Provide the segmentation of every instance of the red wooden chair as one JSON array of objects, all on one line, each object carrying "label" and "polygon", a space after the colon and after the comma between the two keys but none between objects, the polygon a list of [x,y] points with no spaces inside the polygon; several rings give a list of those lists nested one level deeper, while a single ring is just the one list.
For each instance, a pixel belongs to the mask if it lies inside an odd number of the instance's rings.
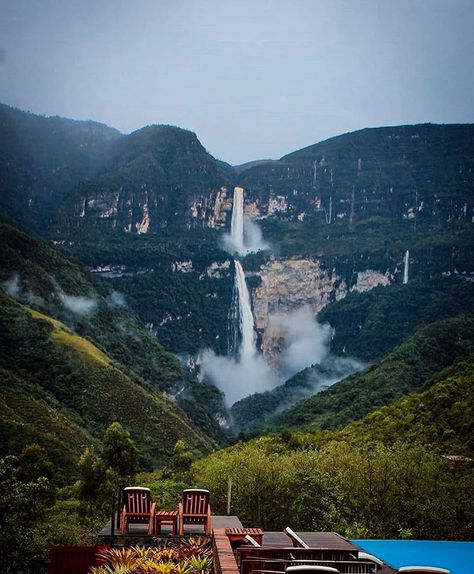
[{"label": "red wooden chair", "polygon": [[183,499],[179,506],[179,528],[180,536],[184,536],[184,525],[203,524],[206,535],[211,535],[211,519],[210,498],[210,494],[208,490],[196,489],[188,489],[183,491]]},{"label": "red wooden chair", "polygon": [[130,524],[148,524],[148,535],[153,534],[153,527],[155,511],[155,503],[151,503],[150,489],[143,487],[126,487],[123,492],[123,497],[124,503],[122,512],[121,527],[121,533],[124,534],[128,531]]}]

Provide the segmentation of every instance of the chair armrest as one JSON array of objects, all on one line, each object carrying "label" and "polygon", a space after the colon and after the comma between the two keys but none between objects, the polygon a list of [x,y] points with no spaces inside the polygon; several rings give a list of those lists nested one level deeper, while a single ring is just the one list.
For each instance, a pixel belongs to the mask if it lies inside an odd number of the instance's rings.
[{"label": "chair armrest", "polygon": [[149,523],[148,534],[151,535],[153,534],[154,528],[154,521],[156,509],[156,503],[152,503],[152,505],[150,511]]},{"label": "chair armrest", "polygon": [[124,505],[122,510],[121,517],[121,534],[125,534],[127,526],[126,523],[126,513],[127,515],[126,509],[126,505]]},{"label": "chair armrest", "polygon": [[210,536],[212,531],[211,520],[211,509],[210,504],[208,504],[206,526],[205,530],[207,535]]},{"label": "chair armrest", "polygon": [[179,535],[182,536],[184,535],[183,513],[183,506],[181,501],[178,505],[178,517],[179,525],[178,523],[179,531]]}]

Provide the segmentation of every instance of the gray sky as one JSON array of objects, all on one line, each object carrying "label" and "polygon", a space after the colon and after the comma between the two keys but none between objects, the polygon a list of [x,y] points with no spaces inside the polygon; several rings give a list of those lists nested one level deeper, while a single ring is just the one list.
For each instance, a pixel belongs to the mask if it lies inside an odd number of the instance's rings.
[{"label": "gray sky", "polygon": [[152,123],[175,124],[195,131],[205,147],[216,157],[234,164],[258,158],[276,157],[337,134],[369,126],[424,122],[474,122],[474,0],[44,0],[0,0],[0,101],[37,113],[100,121],[127,132]]}]

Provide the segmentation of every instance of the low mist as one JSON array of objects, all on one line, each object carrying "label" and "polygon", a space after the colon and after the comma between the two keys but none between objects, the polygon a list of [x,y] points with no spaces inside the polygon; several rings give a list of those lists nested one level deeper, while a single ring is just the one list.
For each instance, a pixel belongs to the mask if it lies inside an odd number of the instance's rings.
[{"label": "low mist", "polygon": [[229,406],[241,399],[253,393],[267,391],[281,384],[290,377],[307,367],[319,363],[328,357],[329,352],[330,326],[318,324],[310,307],[306,306],[287,313],[281,312],[273,314],[269,317],[269,324],[275,334],[281,339],[282,348],[276,369],[271,367],[260,353],[245,356],[229,357],[216,355],[213,351],[208,349],[200,353],[198,359],[201,375],[209,380],[225,393],[225,400]]},{"label": "low mist", "polygon": [[311,308],[307,305],[286,313],[280,312],[269,315],[269,325],[273,333],[282,340],[282,349],[279,359],[279,370],[282,377],[286,379],[309,366],[320,363],[328,355],[331,330],[329,325],[322,325],[318,323]]},{"label": "low mist", "polygon": [[125,296],[121,293],[117,291],[113,291],[110,295],[109,300],[110,298],[110,303],[112,306],[116,306],[121,307],[126,306],[126,301]]},{"label": "low mist", "polygon": [[11,297],[15,299],[19,299],[21,289],[19,277],[18,273],[14,273],[10,278],[2,283],[3,288],[6,293]]},{"label": "low mist", "polygon": [[208,379],[225,394],[225,402],[229,406],[244,397],[257,392],[263,392],[272,388],[281,383],[277,375],[266,362],[262,355],[258,354],[236,358],[216,355],[213,350],[207,349],[200,354],[197,362],[200,367],[201,376]]},{"label": "low mist", "polygon": [[63,292],[59,292],[58,296],[63,306],[70,311],[76,314],[81,315],[89,315],[94,312],[97,306],[97,302],[95,299],[83,296],[73,296],[67,295]]}]

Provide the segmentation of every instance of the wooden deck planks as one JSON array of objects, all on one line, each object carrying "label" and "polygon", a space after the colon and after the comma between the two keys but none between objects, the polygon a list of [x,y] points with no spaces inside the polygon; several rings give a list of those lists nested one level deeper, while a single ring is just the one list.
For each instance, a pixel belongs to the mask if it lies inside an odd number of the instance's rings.
[{"label": "wooden deck planks", "polygon": [[[338,550],[347,550],[352,551],[359,550],[359,548],[351,542],[335,532],[296,532],[311,548],[328,548]],[[276,532],[264,531],[263,546],[288,548],[293,546],[293,545],[289,537],[281,531]]]}]

